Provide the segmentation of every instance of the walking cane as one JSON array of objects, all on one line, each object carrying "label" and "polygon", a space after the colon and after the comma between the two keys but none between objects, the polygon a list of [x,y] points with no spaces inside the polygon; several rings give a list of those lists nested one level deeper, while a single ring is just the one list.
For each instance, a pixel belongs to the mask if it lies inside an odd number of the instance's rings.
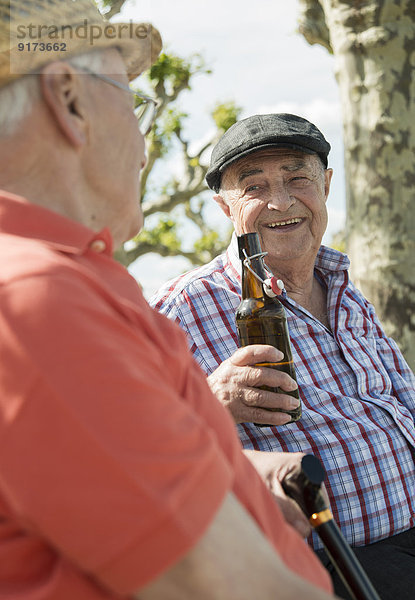
[{"label": "walking cane", "polygon": [[319,536],[333,565],[354,600],[381,600],[363,569],[334,520],[330,509],[327,505],[321,490],[321,485],[325,478],[326,473],[319,460],[314,455],[306,455],[302,458],[301,465],[297,469],[286,476],[281,484],[285,493],[297,502],[309,520],[313,528]]}]

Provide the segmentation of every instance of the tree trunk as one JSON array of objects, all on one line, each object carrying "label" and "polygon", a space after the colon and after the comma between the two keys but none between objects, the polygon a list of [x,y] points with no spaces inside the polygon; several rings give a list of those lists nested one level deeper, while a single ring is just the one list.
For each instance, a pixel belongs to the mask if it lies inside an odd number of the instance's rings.
[{"label": "tree trunk", "polygon": [[[415,0],[302,0],[306,9],[301,30],[310,43],[318,42],[332,49],[336,60],[336,75],[340,88],[343,116],[345,157],[347,217],[346,225],[348,253],[352,264],[351,274],[354,282],[374,305],[386,330],[398,343],[410,365],[415,368],[415,116]],[[319,11],[326,24],[306,26],[312,8],[314,16]]]}]

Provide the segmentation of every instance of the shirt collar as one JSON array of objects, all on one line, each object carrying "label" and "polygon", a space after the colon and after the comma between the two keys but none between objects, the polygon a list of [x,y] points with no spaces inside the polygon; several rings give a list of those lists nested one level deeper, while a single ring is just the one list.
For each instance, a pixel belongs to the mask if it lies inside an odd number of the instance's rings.
[{"label": "shirt collar", "polygon": [[325,273],[330,274],[331,272],[348,270],[350,266],[350,261],[347,255],[335,249],[322,245],[319,249],[315,263],[315,268]]},{"label": "shirt collar", "polygon": [[70,254],[84,254],[89,248],[108,255],[112,255],[113,245],[111,234],[107,228],[97,233],[79,223],[38,205],[30,203],[26,199],[0,190],[0,231],[22,237],[41,240],[58,250]]},{"label": "shirt collar", "polygon": [[239,257],[238,248],[238,244],[237,237],[235,232],[233,232],[230,244],[226,252],[228,264],[230,267],[232,272],[236,279],[240,282],[242,278],[242,263]]}]

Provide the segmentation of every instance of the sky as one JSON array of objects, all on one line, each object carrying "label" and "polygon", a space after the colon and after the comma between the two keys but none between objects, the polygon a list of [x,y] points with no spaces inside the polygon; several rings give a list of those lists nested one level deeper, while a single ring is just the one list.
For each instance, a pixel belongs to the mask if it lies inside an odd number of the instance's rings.
[{"label": "sky", "polygon": [[[185,0],[128,0],[117,20],[122,21],[129,20],[150,22],[160,30],[165,49],[184,57],[200,52],[212,71],[212,75],[200,75],[194,78],[191,91],[182,93],[179,107],[189,114],[185,130],[186,137],[196,144],[212,133],[212,122],[208,114],[217,101],[232,100],[243,109],[241,119],[254,114],[276,112],[290,112],[305,117],[318,126],[332,146],[328,165],[334,169],[331,192],[328,200],[329,224],[323,243],[329,243],[332,235],[343,227],[345,218],[345,199],[341,113],[338,87],[334,75],[334,59],[321,45],[310,46],[297,31],[300,8],[299,0]],[[148,254],[135,261],[129,270],[140,283],[147,298],[164,282],[190,268],[189,262],[182,258],[163,258],[155,254]],[[212,218],[223,224],[224,218],[212,199]],[[174,170],[174,155],[168,167]]]}]

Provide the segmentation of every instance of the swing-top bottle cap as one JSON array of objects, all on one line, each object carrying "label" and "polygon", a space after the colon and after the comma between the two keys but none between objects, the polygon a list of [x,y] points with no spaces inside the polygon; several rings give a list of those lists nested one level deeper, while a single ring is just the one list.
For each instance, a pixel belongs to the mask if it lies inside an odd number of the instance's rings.
[{"label": "swing-top bottle cap", "polygon": [[284,288],[284,284],[282,280],[274,277],[270,277],[264,281],[264,290],[267,295],[272,298],[281,295]]}]

